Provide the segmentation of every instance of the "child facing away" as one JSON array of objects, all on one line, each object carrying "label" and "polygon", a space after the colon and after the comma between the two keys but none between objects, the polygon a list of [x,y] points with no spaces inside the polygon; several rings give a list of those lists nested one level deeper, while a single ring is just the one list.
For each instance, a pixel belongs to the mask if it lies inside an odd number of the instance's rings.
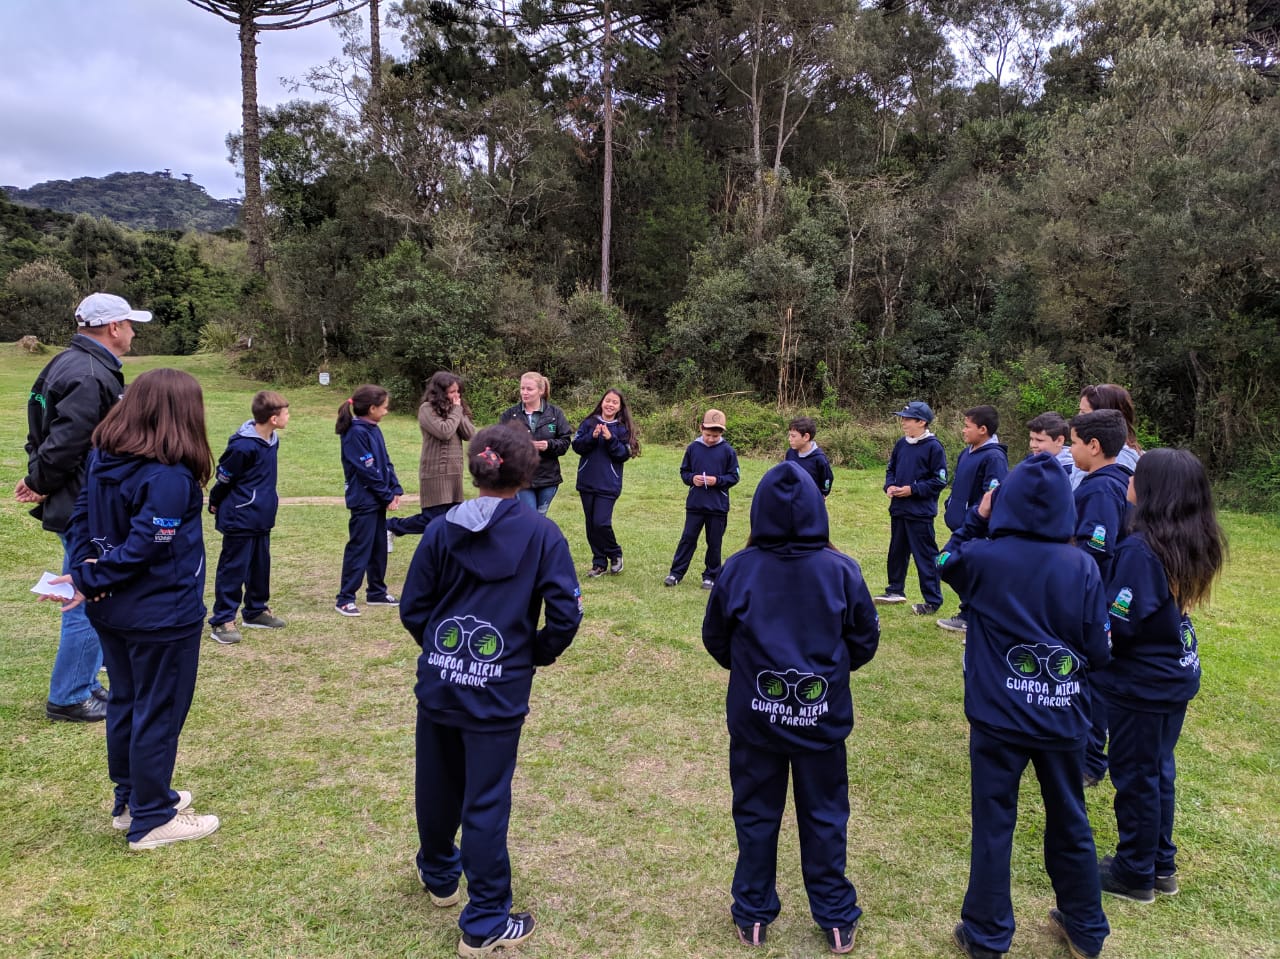
[{"label": "child facing away", "polygon": [[1029,451],[1028,458],[1042,452],[1047,453],[1054,457],[1067,473],[1073,491],[1077,488],[1084,475],[1075,466],[1075,461],[1070,449],[1070,427],[1066,419],[1057,411],[1046,411],[1027,422]]},{"label": "child facing away", "polygon": [[933,410],[923,401],[912,401],[896,413],[903,433],[891,452],[885,476],[884,490],[889,500],[891,531],[887,562],[888,585],[884,593],[873,598],[877,604],[906,603],[905,580],[909,558],[915,561],[923,602],[912,606],[913,613],[930,616],[942,605],[940,581],[935,562],[938,553],[934,530],[938,497],[948,481],[946,452],[940,441],[928,428],[934,418]]},{"label": "child facing away", "polygon": [[345,501],[350,513],[348,542],[344,551],[340,587],[334,608],[343,616],[358,617],[361,612],[355,601],[361,582],[366,581],[367,605],[398,606],[400,601],[387,591],[385,580],[387,557],[386,512],[397,509],[403,492],[378,425],[389,409],[389,391],[377,385],[361,385],[339,408],[335,431],[341,438]]},{"label": "child facing away", "polygon": [[478,431],[469,446],[469,468],[480,496],[457,505],[428,527],[409,568],[399,617],[418,645],[415,801],[420,844],[416,860],[419,878],[438,908],[459,903],[459,875],[466,873],[469,900],[460,915],[459,957],[482,956],[525,940],[534,932],[535,920],[529,912],[513,912],[507,835],[511,811],[511,784],[535,669],[551,665],[571,643],[582,619],[580,594],[568,545],[558,526],[515,497],[532,479],[540,458],[523,429],[495,425]]},{"label": "child facing away", "polygon": [[784,460],[796,463],[813,479],[824,498],[829,495],[833,481],[833,472],[824,451],[815,443],[816,425],[811,417],[797,417],[790,422],[788,430],[788,443],[789,447]]},{"label": "child facing away", "polygon": [[[952,478],[952,491],[945,502],[944,521],[953,534],[962,528],[968,511],[978,504],[987,491],[996,487],[1008,474],[1007,447],[999,442],[997,436],[999,418],[997,409],[988,405],[980,405],[967,410],[963,414],[962,438],[966,445],[960,452]],[[938,626],[949,631],[963,632],[967,629],[965,596],[960,595],[960,609],[955,616],[939,619]]]},{"label": "child facing away", "polygon": [[833,953],[851,951],[861,913],[855,888],[845,875],[849,810],[846,742],[854,723],[849,674],[872,660],[879,642],[879,620],[857,563],[830,545],[828,516],[818,488],[799,466],[785,461],[766,472],[752,500],[749,545],[729,558],[706,606],[702,641],[713,658],[730,672],[726,704],[734,819],[738,845],[731,913],[740,940],[747,945],[764,945],[769,925],[782,908],[776,891],[777,845],[790,773],[793,780],[802,872],[812,917],[824,932]]},{"label": "child facing away", "polygon": [[623,571],[623,553],[614,533],[612,521],[614,506],[622,491],[624,465],[627,460],[640,454],[639,440],[626,400],[620,391],[611,388],[605,392],[590,415],[583,420],[570,443],[580,457],[576,482],[584,513],[587,541],[592,553],[592,563],[588,576],[597,577],[607,572],[615,576]]},{"label": "child facing away", "polygon": [[1046,453],[1027,459],[974,509],[977,538],[964,541],[971,529],[954,536],[936,560],[943,579],[968,598],[970,614],[964,658],[965,713],[970,725],[972,841],[969,884],[953,938],[970,959],[998,958],[1009,950],[1015,926],[1011,898],[1011,855],[1020,781],[1028,762],[1034,766],[1045,808],[1044,862],[1056,895],[1057,907],[1049,912],[1050,926],[1077,959],[1097,956],[1110,930],[1102,909],[1095,848],[1084,799],[1082,780],[1083,745],[1089,725],[1092,678],[1110,659],[1105,593],[1096,564],[1069,543],[1075,527],[1070,485],[1062,468]]},{"label": "child facing away", "polygon": [[107,767],[115,788],[112,827],[125,832],[130,850],[142,850],[202,838],[219,829],[219,817],[192,812],[192,793],[171,788],[179,738],[194,695],[204,623],[205,552],[201,519],[203,488],[212,470],[201,385],[183,371],[161,368],[141,373],[94,431],[86,477],[68,526],[69,574],[54,581],[74,583],[75,594],[63,611],[85,604],[87,616],[98,635],[111,681],[106,722]]},{"label": "child facing away", "polygon": [[215,576],[215,603],[210,619],[211,638],[221,644],[237,644],[243,639],[234,622],[243,597],[244,604],[243,625],[248,628],[281,629],[287,624],[270,611],[270,536],[277,515],[277,458],[279,442],[278,432],[286,427],[290,417],[288,400],[275,391],[259,391],[251,402],[251,417],[230,438],[215,470],[216,481],[208,496],[208,509],[224,538]]},{"label": "child facing away", "polygon": [[[1075,544],[1094,558],[1105,583],[1109,580],[1116,547],[1123,531],[1126,514],[1129,473],[1115,461],[1118,453],[1123,447],[1126,427],[1122,412],[1108,409],[1079,414],[1070,421],[1072,439],[1071,452],[1082,478],[1073,495],[1077,514]],[[1086,786],[1096,786],[1106,774],[1108,766],[1106,747],[1108,725],[1105,694],[1100,689],[1095,691],[1092,704],[1092,725],[1087,745],[1084,774]]]},{"label": "child facing away", "polygon": [[1173,842],[1175,750],[1189,702],[1199,691],[1201,674],[1197,637],[1188,612],[1208,600],[1210,589],[1226,558],[1226,539],[1216,517],[1210,486],[1203,466],[1188,450],[1154,449],[1138,460],[1130,489],[1133,503],[1130,532],[1117,549],[1108,587],[1113,644],[1111,665],[1095,677],[1098,686],[1106,692],[1110,730],[1110,771],[1116,790],[1114,803],[1118,836],[1116,852],[1099,863],[1102,892],[1142,902],[1152,902],[1156,894],[1177,894],[1176,846]]},{"label": "child facing away", "polygon": [[700,534],[705,527],[706,545],[702,588],[712,589],[720,572],[722,544],[730,506],[729,491],[739,480],[739,467],[735,449],[722,437],[727,426],[724,412],[714,408],[707,410],[701,424],[701,435],[686,449],[680,468],[681,479],[690,489],[687,495],[685,524],[668,574],[664,581],[664,586],[673,587],[680,582],[691,564]]}]

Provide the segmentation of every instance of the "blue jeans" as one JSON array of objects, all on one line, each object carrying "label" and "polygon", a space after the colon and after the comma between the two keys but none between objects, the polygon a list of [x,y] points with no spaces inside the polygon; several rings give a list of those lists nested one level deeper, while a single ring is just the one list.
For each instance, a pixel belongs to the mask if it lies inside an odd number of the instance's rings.
[{"label": "blue jeans", "polygon": [[536,488],[526,488],[518,491],[517,496],[519,500],[542,515],[546,515],[553,500],[558,490],[558,485]]},{"label": "blue jeans", "polygon": [[[98,635],[86,616],[85,603],[61,615],[59,644],[51,673],[49,701],[55,705],[66,706],[84,703],[101,684],[97,677],[103,662],[103,655]],[[69,572],[70,562],[65,535],[59,534],[64,550],[63,574]]]}]

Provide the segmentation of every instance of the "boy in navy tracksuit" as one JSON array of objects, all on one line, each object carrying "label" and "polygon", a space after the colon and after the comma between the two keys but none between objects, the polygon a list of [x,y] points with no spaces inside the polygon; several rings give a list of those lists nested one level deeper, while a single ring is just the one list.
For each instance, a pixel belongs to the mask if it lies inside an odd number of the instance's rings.
[{"label": "boy in navy tracksuit", "polygon": [[243,594],[245,627],[279,629],[286,623],[272,614],[268,606],[270,595],[270,536],[278,508],[277,479],[278,431],[288,425],[289,404],[281,394],[271,391],[259,391],[251,403],[252,419],[244,423],[229,441],[215,471],[216,485],[209,492],[208,511],[216,517],[216,528],[224,536],[215,579],[215,602],[210,621],[212,639],[223,644],[235,644],[242,638],[234,623]]},{"label": "boy in navy tracksuit", "polygon": [[925,402],[913,401],[896,413],[904,435],[893,447],[886,471],[884,490],[889,499],[891,531],[887,562],[888,586],[884,593],[873,598],[877,604],[906,603],[905,580],[909,558],[915,561],[923,602],[911,607],[918,615],[929,615],[938,610],[942,602],[940,581],[935,565],[937,550],[934,528],[938,497],[947,484],[947,458],[941,442],[927,429],[935,415]]},{"label": "boy in navy tracksuit", "polygon": [[1073,491],[1077,488],[1084,474],[1077,469],[1070,448],[1070,426],[1063,416],[1055,411],[1048,411],[1037,416],[1027,422],[1028,435],[1029,457],[1042,452],[1051,454],[1067,473]]},{"label": "boy in navy tracksuit", "polygon": [[1110,661],[1107,609],[1102,581],[1094,563],[1068,544],[1075,526],[1070,484],[1062,468],[1046,453],[1027,459],[973,511],[976,533],[989,532],[990,539],[963,540],[970,530],[953,537],[937,561],[943,579],[968,598],[970,614],[964,660],[965,712],[970,724],[972,846],[969,884],[954,940],[973,959],[990,959],[1008,951],[1014,930],[1010,862],[1020,780],[1027,763],[1034,765],[1046,809],[1045,862],[1058,901],[1049,922],[1077,958],[1097,956],[1110,929],[1102,910],[1095,848],[1082,792],[1082,750],[1090,718],[1091,673]]},{"label": "boy in navy tracksuit", "polygon": [[775,886],[777,846],[790,772],[793,780],[803,876],[812,918],[824,930],[832,952],[850,952],[861,912],[855,888],[845,875],[849,801],[845,741],[854,727],[849,674],[872,659],[879,642],[879,621],[857,562],[830,547],[828,516],[817,486],[796,465],[785,462],[767,471],[752,501],[750,546],[729,558],[709,600],[703,624],[703,643],[714,659],[730,672],[726,703],[734,816],[739,852],[733,883],[732,916],[741,942],[761,946],[781,907]]},{"label": "boy in navy tracksuit", "polygon": [[686,573],[693,559],[700,533],[705,527],[707,544],[702,581],[703,589],[712,589],[721,569],[721,552],[730,504],[729,489],[739,481],[739,467],[735,450],[723,438],[726,425],[725,413],[716,409],[709,409],[703,418],[700,437],[687,447],[680,468],[681,479],[690,489],[687,496],[685,524],[664,586],[675,587]]},{"label": "boy in navy tracksuit", "polygon": [[[1078,415],[1071,420],[1071,452],[1077,466],[1085,475],[1074,492],[1077,519],[1074,543],[1094,559],[1105,583],[1110,577],[1116,548],[1122,533],[1127,509],[1127,496],[1130,472],[1116,463],[1116,457],[1124,446],[1128,425],[1119,410],[1099,410]],[[1084,776],[1086,786],[1097,785],[1106,774],[1108,766],[1106,747],[1108,722],[1104,694],[1098,690],[1093,697],[1091,728],[1086,748]]]},{"label": "boy in navy tracksuit", "polygon": [[833,482],[833,473],[826,455],[814,440],[816,433],[816,425],[811,417],[798,417],[789,423],[788,438],[789,449],[785,455],[785,461],[797,463],[812,478],[824,498],[828,496]]},{"label": "boy in navy tracksuit", "polygon": [[416,808],[420,845],[417,857],[418,873],[434,904],[445,908],[459,902],[459,874],[466,872],[469,901],[460,916],[459,956],[481,956],[524,940],[536,925],[529,912],[512,912],[511,872],[507,844],[511,807],[511,783],[535,669],[551,665],[572,642],[581,621],[580,593],[567,543],[556,524],[515,498],[532,478],[539,459],[526,434],[502,425],[482,429],[471,441],[468,461],[480,496],[451,508],[444,517],[428,526],[407,574],[400,614],[402,623],[422,649],[417,665]]},{"label": "boy in navy tracksuit", "polygon": [[[998,486],[1008,474],[1007,447],[999,442],[996,433],[998,429],[998,412],[993,406],[981,405],[964,411],[962,434],[966,447],[960,452],[952,479],[952,491],[945,504],[944,521],[953,534],[963,527],[968,510],[977,505],[987,491]],[[938,620],[938,625],[947,630],[963,632],[966,628],[966,609],[965,596],[960,596],[960,610],[955,616]]]}]

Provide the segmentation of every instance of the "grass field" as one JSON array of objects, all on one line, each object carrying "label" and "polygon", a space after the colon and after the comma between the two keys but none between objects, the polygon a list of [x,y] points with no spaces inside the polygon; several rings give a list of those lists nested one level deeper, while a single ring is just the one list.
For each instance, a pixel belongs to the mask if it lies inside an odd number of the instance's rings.
[{"label": "grass field", "polygon": [[[222,816],[222,829],[208,840],[134,854],[110,825],[103,728],[49,723],[42,712],[56,641],[58,611],[27,592],[43,569],[57,569],[59,547],[7,493],[23,474],[26,393],[44,359],[0,348],[0,392],[10,413],[0,426],[0,823],[0,955],[20,957],[446,957],[458,939],[454,911],[433,908],[413,876],[412,735],[416,647],[388,608],[346,620],[332,611],[346,526],[342,505],[283,506],[273,540],[274,610],[290,622],[280,633],[250,632],[238,647],[205,644],[195,704],[183,735],[174,784],[195,793],[197,809]],[[778,879],[784,908],[763,951],[738,945],[727,914],[734,855],[723,709],[726,676],[702,650],[699,629],[706,596],[692,577],[675,590],[661,586],[683,520],[678,449],[649,447],[628,469],[615,523],[627,561],[624,575],[583,582],[587,614],[579,637],[558,664],[539,673],[516,776],[511,846],[516,906],[536,912],[541,928],[519,953],[529,957],[809,957],[827,954],[804,899],[792,818],[784,826]],[[1104,954],[1123,957],[1280,957],[1280,572],[1280,526],[1274,517],[1227,515],[1233,558],[1211,608],[1197,618],[1205,677],[1179,745],[1178,825],[1182,895],[1146,906],[1106,900],[1113,933]],[[885,958],[959,955],[949,941],[968,875],[968,772],[959,644],[928,620],[896,607],[885,610],[880,655],[853,678],[857,724],[850,740],[850,875],[866,911],[854,955]],[[286,390],[294,412],[281,449],[280,493],[288,497],[331,497],[342,493],[333,415],[352,384]],[[1014,858],[1014,901],[1019,924],[1010,957],[1066,957],[1044,923],[1053,895],[1040,863],[1043,813],[1034,779],[1024,780]],[[876,473],[838,470],[830,504],[835,542],[862,562],[873,590],[881,589],[889,524]],[[246,415],[255,384],[232,375],[220,357],[177,360],[204,383],[215,454]],[[415,489],[418,431],[405,404],[382,425],[407,488]],[[588,565],[578,498],[567,484],[551,508],[581,567]],[[725,545],[742,544],[751,490],[769,463],[745,460]],[[1087,797],[1101,852],[1115,845],[1111,786],[1106,782]],[[403,539],[391,558],[388,582],[402,582],[412,545]],[[126,361],[128,377],[167,361],[149,357]],[[215,557],[219,539],[207,523],[207,547]]]}]

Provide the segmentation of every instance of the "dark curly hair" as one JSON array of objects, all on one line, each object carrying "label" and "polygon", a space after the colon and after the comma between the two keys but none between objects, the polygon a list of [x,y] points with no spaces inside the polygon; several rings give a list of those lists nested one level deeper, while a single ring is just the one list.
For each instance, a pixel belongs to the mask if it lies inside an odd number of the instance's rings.
[{"label": "dark curly hair", "polygon": [[[447,396],[449,389],[456,383],[459,387],[460,395],[462,390],[462,379],[454,373],[444,370],[440,370],[433,374],[428,380],[419,405],[429,405],[434,412],[442,418],[446,418],[449,414],[452,405]],[[472,414],[471,410],[464,396],[462,402],[462,410],[464,415],[470,418]]]}]

